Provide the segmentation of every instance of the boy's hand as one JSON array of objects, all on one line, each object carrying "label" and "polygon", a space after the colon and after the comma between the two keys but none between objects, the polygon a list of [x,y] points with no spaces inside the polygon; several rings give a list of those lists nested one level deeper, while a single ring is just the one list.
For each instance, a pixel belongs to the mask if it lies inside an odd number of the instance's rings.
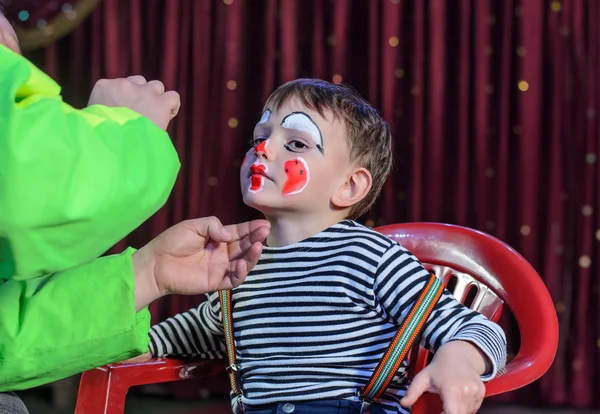
[{"label": "boy's hand", "polygon": [[98,104],[113,107],[127,107],[139,113],[152,121],[163,130],[166,130],[171,119],[177,115],[180,107],[180,97],[178,93],[174,91],[169,91],[165,92],[165,88],[162,82],[156,80],[148,82],[143,76],[131,76],[127,78],[111,79],[102,79],[97,82],[92,90],[88,106]]},{"label": "boy's hand", "polygon": [[438,394],[443,404],[444,414],[469,414],[476,413],[482,404],[485,393],[485,387],[481,379],[485,369],[485,361],[478,349],[469,343],[462,341],[453,341],[447,343],[440,348],[435,355],[433,361],[415,376],[408,389],[405,397],[400,401],[402,406],[410,408],[424,392],[428,392]]},{"label": "boy's hand", "polygon": [[216,217],[211,217],[184,221],[168,229],[132,255],[136,285],[135,293],[136,301],[136,309],[140,309],[159,297],[169,294],[198,294],[236,287],[241,284],[250,270],[256,265],[262,250],[262,243],[269,235],[270,223],[264,219],[224,227]]}]

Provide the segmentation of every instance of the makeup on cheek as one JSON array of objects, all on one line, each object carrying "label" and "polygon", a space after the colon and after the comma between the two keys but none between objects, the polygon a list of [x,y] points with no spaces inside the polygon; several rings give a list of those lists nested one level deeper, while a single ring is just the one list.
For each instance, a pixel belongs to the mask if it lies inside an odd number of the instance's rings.
[{"label": "makeup on cheek", "polygon": [[301,156],[293,160],[289,160],[284,163],[284,168],[287,179],[282,189],[282,195],[293,195],[302,192],[306,187],[310,179],[310,174],[308,166],[306,162]]}]

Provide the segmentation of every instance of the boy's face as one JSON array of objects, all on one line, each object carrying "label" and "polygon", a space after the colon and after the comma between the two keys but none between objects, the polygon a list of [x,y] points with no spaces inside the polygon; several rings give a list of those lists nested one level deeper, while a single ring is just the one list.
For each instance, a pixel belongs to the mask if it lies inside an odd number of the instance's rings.
[{"label": "boy's face", "polygon": [[267,216],[284,212],[317,213],[326,214],[331,208],[330,200],[337,188],[344,182],[349,165],[349,151],[344,137],[345,129],[341,123],[333,118],[331,113],[325,113],[327,119],[320,116],[318,112],[308,109],[297,98],[291,98],[278,110],[271,109],[264,112],[255,128],[250,148],[246,154],[241,167],[241,186],[244,202]]}]

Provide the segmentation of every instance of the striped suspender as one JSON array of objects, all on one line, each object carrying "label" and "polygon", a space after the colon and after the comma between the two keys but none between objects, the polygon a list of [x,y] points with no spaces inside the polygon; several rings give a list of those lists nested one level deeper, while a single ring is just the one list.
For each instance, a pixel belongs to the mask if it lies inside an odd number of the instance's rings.
[{"label": "striped suspender", "polygon": [[236,363],[235,345],[232,316],[231,295],[231,290],[223,290],[219,292],[219,297],[221,308],[223,323],[223,327],[225,338],[229,364],[227,370],[232,390],[237,397],[238,407],[242,413],[245,412],[241,403],[242,392],[239,385],[238,372],[238,367]]},{"label": "striped suspender", "polygon": [[[363,403],[362,413],[368,412],[371,402],[381,397],[396,373],[411,347],[418,336],[422,328],[442,294],[444,287],[442,283],[436,276],[432,274],[427,284],[408,314],[386,352],[378,364],[367,385],[359,390],[358,394]],[[231,290],[222,290],[219,294],[229,365],[227,369],[232,390],[238,399],[238,406],[243,411],[241,401],[242,393],[239,385],[238,368],[236,364],[235,345],[233,331],[231,297]]]},{"label": "striped suspender", "polygon": [[378,364],[367,385],[363,387],[359,390],[358,394],[363,403],[362,413],[367,413],[371,402],[381,397],[401,365],[412,345],[419,335],[422,328],[442,294],[444,287],[441,281],[432,273],[429,280],[408,314],[386,352]]}]

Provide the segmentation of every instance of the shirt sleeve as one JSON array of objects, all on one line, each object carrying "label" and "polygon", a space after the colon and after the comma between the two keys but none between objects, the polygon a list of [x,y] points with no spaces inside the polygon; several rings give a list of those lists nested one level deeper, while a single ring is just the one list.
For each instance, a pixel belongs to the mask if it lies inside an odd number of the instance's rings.
[{"label": "shirt sleeve", "polygon": [[0,388],[0,392],[20,390],[34,387],[100,366],[134,357],[147,351],[149,340],[147,334],[150,324],[150,315],[147,309],[136,312],[134,302],[134,281],[131,257],[134,249],[129,249],[119,255],[108,256],[68,270],[24,281],[10,280],[0,285]]},{"label": "shirt sleeve", "polygon": [[202,303],[197,307],[168,319],[152,327],[150,331],[150,350],[153,355],[159,357],[177,356],[182,357],[195,357],[207,359],[218,359],[226,357],[226,352],[219,300],[217,294],[210,294],[208,300]]},{"label": "shirt sleeve", "polygon": [[23,280],[63,270],[96,258],[154,214],[166,201],[174,184],[180,166],[177,154],[167,133],[139,114],[127,108],[114,108],[97,105],[78,110],[63,102],[57,85],[28,61],[0,45],[0,66],[3,74],[0,85],[0,278]]},{"label": "shirt sleeve", "polygon": [[[476,346],[485,356],[490,369],[481,377],[484,381],[492,379],[506,363],[506,339],[503,330],[496,324],[477,312],[469,309],[457,301],[449,291],[445,290],[425,324],[422,333],[422,337],[426,348],[434,352],[447,342],[454,340],[461,340],[469,342]],[[429,279],[429,273],[415,257],[407,250],[397,244],[393,244],[382,257],[377,270],[375,285],[375,294],[386,312],[399,324],[404,320],[413,305]]]}]

